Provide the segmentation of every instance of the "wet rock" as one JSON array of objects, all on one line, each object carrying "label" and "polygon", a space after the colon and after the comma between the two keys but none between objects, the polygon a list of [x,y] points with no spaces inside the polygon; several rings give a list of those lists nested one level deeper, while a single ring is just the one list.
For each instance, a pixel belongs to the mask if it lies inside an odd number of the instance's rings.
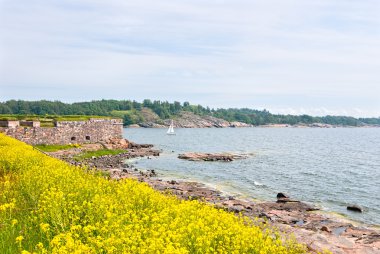
[{"label": "wet rock", "polygon": [[280,193],[277,194],[277,201],[278,203],[293,202],[298,202],[300,201],[290,199],[288,195],[285,194],[280,192]]},{"label": "wet rock", "polygon": [[133,149],[149,148],[151,148],[154,146],[151,144],[139,144],[132,142],[130,142],[128,146],[128,148]]},{"label": "wet rock", "polygon": [[357,205],[349,205],[348,207],[347,205],[347,210],[348,210],[361,213],[363,212],[363,208]]},{"label": "wet rock", "polygon": [[281,192],[279,192],[276,197],[277,197],[277,199],[285,198],[289,198],[289,196]]}]

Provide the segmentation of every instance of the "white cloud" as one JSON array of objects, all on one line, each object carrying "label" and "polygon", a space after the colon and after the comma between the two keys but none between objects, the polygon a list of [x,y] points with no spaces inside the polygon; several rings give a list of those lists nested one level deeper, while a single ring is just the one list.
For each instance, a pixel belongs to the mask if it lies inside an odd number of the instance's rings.
[{"label": "white cloud", "polygon": [[[354,113],[353,108],[363,108],[358,114],[373,114],[372,109],[379,109],[380,79],[378,72],[380,68],[380,4],[376,0],[356,1],[326,0],[316,1],[290,0],[250,1],[246,0],[228,1],[160,1],[144,0],[140,1],[58,0],[48,2],[40,0],[19,1],[1,0],[0,5],[0,99],[41,97],[53,99],[72,100],[76,98],[64,92],[53,93],[63,88],[75,90],[88,100],[107,96],[116,98],[120,95],[119,91],[128,91],[128,98],[153,98],[175,100],[183,99],[211,105],[263,107],[268,108],[297,108],[301,107],[347,109],[347,113]],[[305,105],[297,105],[292,96],[303,97],[318,96],[318,100],[302,101]],[[211,95],[206,100],[202,94]]]}]

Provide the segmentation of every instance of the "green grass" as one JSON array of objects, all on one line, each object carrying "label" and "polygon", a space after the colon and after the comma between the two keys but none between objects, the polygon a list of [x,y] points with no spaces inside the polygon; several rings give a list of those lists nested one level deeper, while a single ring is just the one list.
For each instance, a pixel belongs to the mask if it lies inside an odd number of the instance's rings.
[{"label": "green grass", "polygon": [[94,157],[98,157],[108,155],[116,155],[129,152],[127,150],[119,149],[112,150],[110,149],[100,149],[102,150],[92,151],[87,151],[75,157],[75,159],[80,160],[86,159]]},{"label": "green grass", "polygon": [[104,119],[118,118],[117,116],[113,117],[107,116],[82,115],[25,115],[19,114],[21,115],[13,114],[0,114],[0,120],[23,120],[47,122],[60,121],[85,121],[91,119],[91,118]]},{"label": "green grass", "polygon": [[53,152],[61,150],[66,150],[77,147],[79,147],[81,146],[77,144],[61,145],[49,145],[43,144],[41,145],[35,145],[34,147],[45,152]]},{"label": "green grass", "polygon": [[67,115],[63,116],[55,116],[53,119],[57,121],[86,121],[92,119],[90,118],[105,119],[109,119],[114,118],[116,117],[102,116],[96,116],[78,115]]},{"label": "green grass", "polygon": [[55,125],[53,121],[45,121],[41,120],[40,122],[40,126],[43,127],[55,127]]}]

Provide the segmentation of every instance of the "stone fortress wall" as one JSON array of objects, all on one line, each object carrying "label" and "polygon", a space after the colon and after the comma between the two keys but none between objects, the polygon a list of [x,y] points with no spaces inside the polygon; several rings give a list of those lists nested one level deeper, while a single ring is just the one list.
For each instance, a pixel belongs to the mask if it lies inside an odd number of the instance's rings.
[{"label": "stone fortress wall", "polygon": [[49,145],[58,144],[75,144],[94,143],[106,141],[112,139],[121,139],[122,137],[123,124],[122,119],[99,119],[93,118],[87,121],[61,121],[55,122],[55,127],[40,127],[40,123],[37,121],[0,121],[0,132],[32,145],[41,144],[51,144]]}]

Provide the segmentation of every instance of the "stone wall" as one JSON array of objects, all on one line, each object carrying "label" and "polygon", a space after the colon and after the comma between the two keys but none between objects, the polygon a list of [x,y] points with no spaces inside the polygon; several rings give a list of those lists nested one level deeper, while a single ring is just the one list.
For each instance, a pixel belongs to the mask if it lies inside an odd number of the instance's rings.
[{"label": "stone wall", "polygon": [[76,143],[80,144],[87,143],[93,143],[100,142],[115,138],[122,138],[122,119],[91,119],[87,121],[65,121],[57,122],[55,127],[22,127],[18,126],[10,128],[0,127],[0,132],[2,132],[17,139],[32,145],[39,144],[65,144]]},{"label": "stone wall", "polygon": [[40,127],[40,122],[38,121],[20,121],[20,125],[19,123],[20,126],[29,127]]},{"label": "stone wall", "polygon": [[7,127],[14,128],[20,126],[20,122],[16,120],[1,120],[0,123],[0,127]]}]

